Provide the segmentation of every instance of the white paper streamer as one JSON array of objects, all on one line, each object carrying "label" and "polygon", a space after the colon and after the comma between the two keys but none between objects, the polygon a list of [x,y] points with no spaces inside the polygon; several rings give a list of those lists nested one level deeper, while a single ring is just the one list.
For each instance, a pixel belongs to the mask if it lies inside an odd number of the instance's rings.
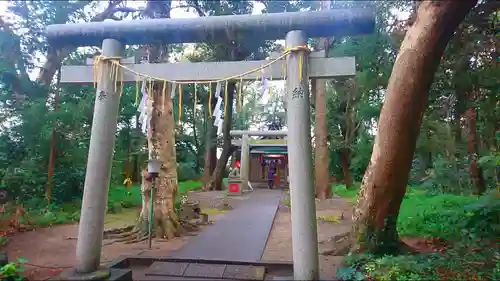
[{"label": "white paper streamer", "polygon": [[220,96],[220,94],[222,86],[221,82],[217,82],[216,87],[215,94],[214,92],[214,97],[219,98]]},{"label": "white paper streamer", "polygon": [[214,109],[213,116],[215,116],[221,113],[222,109],[222,101],[223,103],[222,97],[218,96],[220,97],[217,97],[217,102]]},{"label": "white paper streamer", "polygon": [[268,92],[269,94],[268,88],[269,90],[269,81],[266,77],[265,74],[264,69],[262,69],[261,74],[260,91],[260,95],[261,93],[262,100],[266,100],[267,98]]},{"label": "white paper streamer", "polygon": [[217,127],[218,127],[217,130],[217,135],[220,135],[222,133],[223,123],[223,119],[220,119],[219,123]]},{"label": "white paper streamer", "polygon": [[177,85],[176,83],[172,83],[171,95],[171,99],[174,99],[176,93]]},{"label": "white paper streamer", "polygon": [[142,96],[141,101],[137,109],[140,113],[139,118],[139,122],[141,125],[141,131],[145,134],[147,133],[147,129],[148,129],[151,118],[152,112],[152,102],[148,96],[147,90],[146,87],[146,83],[144,80],[142,83],[141,90]]}]

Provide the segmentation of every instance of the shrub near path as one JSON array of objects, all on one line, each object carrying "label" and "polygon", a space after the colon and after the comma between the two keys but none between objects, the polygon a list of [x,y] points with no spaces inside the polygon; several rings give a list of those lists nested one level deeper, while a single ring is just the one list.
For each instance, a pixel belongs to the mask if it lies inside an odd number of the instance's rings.
[{"label": "shrub near path", "polygon": [[[465,196],[446,194],[432,195],[419,188],[409,188],[402,203],[398,221],[398,233],[402,236],[402,240],[419,253],[405,255],[377,257],[365,254],[350,256],[346,258],[345,262],[348,267],[340,269],[336,276],[343,280],[498,280],[500,276],[500,261],[498,236],[500,238],[500,195],[497,191],[493,191],[480,197],[474,196]],[[352,199],[356,198],[356,190],[347,190],[342,186],[338,185],[333,188],[335,194]]]}]

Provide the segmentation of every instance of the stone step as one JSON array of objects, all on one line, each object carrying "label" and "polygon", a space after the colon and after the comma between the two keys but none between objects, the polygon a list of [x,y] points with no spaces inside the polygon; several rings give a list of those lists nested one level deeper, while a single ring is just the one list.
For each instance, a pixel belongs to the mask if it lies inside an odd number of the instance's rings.
[{"label": "stone step", "polygon": [[154,262],[144,274],[147,278],[151,277],[156,280],[155,277],[176,277],[182,279],[188,278],[191,280],[197,280],[195,278],[203,278],[213,280],[252,280],[259,281],[264,280],[266,270],[264,266],[243,265],[233,264],[219,264],[176,262],[159,262]]}]

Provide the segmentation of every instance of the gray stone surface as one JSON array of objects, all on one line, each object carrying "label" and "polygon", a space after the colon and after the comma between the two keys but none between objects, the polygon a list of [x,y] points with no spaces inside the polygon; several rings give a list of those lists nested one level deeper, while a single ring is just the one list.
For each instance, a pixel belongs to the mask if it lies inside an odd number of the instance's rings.
[{"label": "gray stone surface", "polygon": [[148,275],[158,275],[162,276],[166,275],[171,276],[182,276],[185,272],[189,265],[189,263],[175,262],[154,262],[149,268],[147,272],[145,273]]},{"label": "gray stone surface", "polygon": [[[201,81],[214,80],[234,76],[261,67],[270,61],[249,61],[203,62],[194,63],[190,62],[168,63],[142,64],[128,64],[127,67],[139,73],[173,81]],[[333,58],[313,58],[309,60],[309,76],[312,78],[329,78],[350,77],[355,75],[355,57],[335,57]],[[93,83],[94,77],[94,70],[92,65],[67,65],[62,67],[61,78],[61,83],[68,83],[89,84]],[[284,79],[283,65],[284,61],[272,64],[265,69],[265,74],[268,79],[279,80]],[[137,76],[129,71],[124,71],[123,82],[129,82],[136,83]],[[246,81],[255,81],[257,73],[252,73],[241,77]]]},{"label": "gray stone surface", "polygon": [[52,45],[97,46],[106,38],[113,38],[130,45],[157,43],[173,44],[178,43],[193,43],[227,38],[228,29],[233,34],[245,38],[259,40],[269,40],[282,39],[285,34],[292,30],[304,30],[311,38],[322,37],[366,34],[373,32],[375,24],[375,13],[373,8],[359,8],[353,7],[348,9],[338,9],[327,11],[301,12],[293,12],[251,15],[238,15],[216,16],[189,18],[133,20],[127,21],[112,21],[49,25],[46,29],[44,34]]},{"label": "gray stone surface", "polygon": [[214,278],[222,278],[226,267],[226,265],[222,264],[202,264],[190,263],[188,267],[184,273],[183,277],[193,277]]},{"label": "gray stone surface", "polygon": [[254,262],[260,260],[265,248],[282,194],[281,190],[256,190],[248,195],[251,197],[241,202],[239,206],[226,214],[214,224],[209,226],[201,233],[198,236],[192,237],[186,245],[177,251],[171,253],[169,257],[176,258],[183,258],[213,260],[220,260]]},{"label": "gray stone surface", "polygon": [[227,265],[224,273],[223,278],[229,279],[242,280],[264,280],[265,274],[265,266],[239,265]]}]

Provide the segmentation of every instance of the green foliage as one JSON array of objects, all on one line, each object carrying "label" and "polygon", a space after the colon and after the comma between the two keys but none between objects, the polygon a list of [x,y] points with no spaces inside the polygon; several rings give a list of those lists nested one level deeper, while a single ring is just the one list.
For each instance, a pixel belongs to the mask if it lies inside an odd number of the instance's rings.
[{"label": "green foliage", "polygon": [[342,280],[378,280],[382,281],[395,280],[497,280],[498,274],[498,248],[491,247],[491,245],[478,243],[474,245],[460,243],[456,243],[450,248],[440,253],[433,252],[414,255],[384,256],[357,255],[346,258],[345,263],[349,267],[341,268],[337,272],[337,276]]},{"label": "green foliage", "polygon": [[23,264],[24,264],[28,261],[24,258],[21,257],[16,260],[16,262],[11,262],[6,264],[0,268],[0,280],[5,281],[20,281],[24,280],[24,277],[20,275],[24,270]]},{"label": "green foliage", "polygon": [[[448,194],[437,194],[427,193],[425,189],[409,187],[402,204],[397,225],[399,234],[403,237],[413,237],[439,239],[446,240],[450,245],[444,251],[428,253],[421,253],[417,255],[375,256],[365,254],[349,256],[345,262],[348,267],[339,269],[337,277],[343,280],[365,280],[369,275],[369,280],[442,280],[446,276],[453,280],[464,280],[474,278],[481,280],[493,280],[498,271],[499,248],[491,245],[500,234],[500,194],[496,191],[492,191],[480,197]],[[334,192],[343,197],[353,198],[354,191],[347,191],[340,186],[334,186]],[[478,269],[475,265],[481,265]]]},{"label": "green foliage", "polygon": [[352,188],[348,189],[346,189],[346,186],[342,184],[334,184],[332,187],[332,193],[338,196],[351,199],[356,198],[360,185],[359,183],[354,183]]},{"label": "green foliage", "polygon": [[[71,202],[58,205],[54,204],[47,205],[43,199],[35,197],[31,200],[27,201],[25,205],[26,210],[26,215],[23,219],[22,223],[26,222],[36,227],[43,227],[74,222],[79,220],[80,216],[81,201],[77,200]],[[109,190],[108,199],[108,213],[118,213],[122,209],[141,207],[141,199],[140,186],[135,185],[127,189],[122,186],[111,186]],[[178,191],[179,195],[185,194],[189,191],[198,190],[201,186],[200,182],[194,181],[179,182]],[[9,212],[0,217],[8,216]],[[177,201],[180,201],[180,196],[178,196]]]}]

